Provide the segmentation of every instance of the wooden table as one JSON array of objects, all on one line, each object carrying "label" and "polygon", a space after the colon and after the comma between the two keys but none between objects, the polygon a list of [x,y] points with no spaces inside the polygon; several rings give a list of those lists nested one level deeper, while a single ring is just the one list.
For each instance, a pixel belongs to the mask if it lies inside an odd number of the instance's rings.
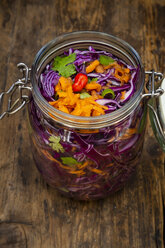
[{"label": "wooden table", "polygon": [[[27,126],[26,109],[14,115],[0,121],[0,247],[21,248],[123,248],[158,248],[163,247],[164,209],[165,200],[164,155],[154,136],[148,120],[144,149],[141,162],[136,173],[124,189],[104,200],[92,202],[80,202],[68,199],[60,195],[45,183],[36,168],[31,155]],[[35,54],[43,45],[61,33],[79,30],[98,30],[117,36],[127,41],[139,52],[146,69],[154,69],[165,73],[165,17],[165,0],[140,0],[134,1],[104,0],[67,0],[21,0],[0,0],[0,91],[7,89],[20,75],[15,67],[17,63],[24,62],[31,67]]]}]

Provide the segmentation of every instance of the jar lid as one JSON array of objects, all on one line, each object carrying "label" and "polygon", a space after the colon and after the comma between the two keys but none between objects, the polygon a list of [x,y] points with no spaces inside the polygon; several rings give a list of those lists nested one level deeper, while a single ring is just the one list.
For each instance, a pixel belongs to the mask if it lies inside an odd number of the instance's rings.
[{"label": "jar lid", "polygon": [[150,119],[154,134],[162,148],[165,153],[165,78],[161,84],[161,88],[162,90],[163,88],[164,92],[160,97],[156,98],[154,97],[150,99],[148,104],[149,108],[149,113]]}]

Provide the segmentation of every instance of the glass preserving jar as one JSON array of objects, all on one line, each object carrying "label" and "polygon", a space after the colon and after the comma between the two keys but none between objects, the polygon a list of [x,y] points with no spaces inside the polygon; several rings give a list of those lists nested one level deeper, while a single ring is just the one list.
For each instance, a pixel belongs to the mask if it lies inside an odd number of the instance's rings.
[{"label": "glass preserving jar", "polygon": [[[31,69],[30,78],[29,77],[29,69],[23,64],[19,64],[19,67],[23,68],[24,76],[23,80],[16,82],[14,87],[20,87],[21,99],[7,111],[1,115],[1,119],[6,114],[14,113],[17,110],[13,110],[16,104],[19,103],[19,109],[23,107],[28,101],[28,119],[31,144],[34,160],[38,169],[48,184],[54,187],[63,194],[69,197],[81,200],[87,200],[103,198],[120,189],[131,176],[135,170],[140,158],[143,146],[146,123],[147,106],[146,102],[150,96],[153,98],[163,93],[162,89],[154,89],[154,77],[160,78],[162,73],[148,72],[149,78],[149,93],[144,93],[145,74],[143,66],[140,58],[136,51],[127,43],[115,37],[104,33],[87,31],[75,32],[62,35],[45,45],[37,54]],[[51,106],[41,94],[38,86],[40,75],[48,63],[50,63],[55,56],[62,54],[70,48],[83,50],[90,46],[99,50],[103,50],[109,52],[124,61],[131,66],[138,67],[139,71],[136,84],[136,92],[128,102],[121,108],[111,113],[95,117],[83,117],[67,114],[58,110]],[[23,95],[23,91],[28,89],[32,90],[30,96]],[[31,87],[26,85],[30,81]],[[8,93],[12,92],[13,88]]]}]

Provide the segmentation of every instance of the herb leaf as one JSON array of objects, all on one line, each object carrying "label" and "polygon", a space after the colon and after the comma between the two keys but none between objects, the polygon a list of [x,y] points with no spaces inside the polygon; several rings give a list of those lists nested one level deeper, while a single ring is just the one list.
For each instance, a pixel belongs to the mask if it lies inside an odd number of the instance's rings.
[{"label": "herb leaf", "polygon": [[74,166],[78,163],[77,160],[71,157],[61,157],[62,163],[69,166]]},{"label": "herb leaf", "polygon": [[90,83],[98,80],[98,78],[91,78],[93,79],[88,78],[88,82],[86,83]]},{"label": "herb leaf", "polygon": [[108,56],[104,55],[100,55],[99,62],[100,60],[100,64],[107,66],[108,65],[111,63],[115,62],[115,60]]},{"label": "herb leaf", "polygon": [[92,78],[91,82],[96,81],[99,79],[97,78]]},{"label": "herb leaf", "polygon": [[75,65],[74,64],[70,64],[74,62],[76,58],[76,54],[74,53],[73,53],[68,56],[63,57],[57,56],[55,57],[52,69],[59,72],[59,74],[65,77],[68,77],[76,73]]},{"label": "herb leaf", "polygon": [[80,99],[84,99],[90,97],[91,95],[86,92],[84,92],[80,94]]},{"label": "herb leaf", "polygon": [[49,145],[50,146],[51,146],[54,151],[55,149],[55,151],[63,153],[64,151],[64,150],[63,146],[59,143],[60,141],[60,136],[55,136],[53,135],[49,137],[49,142],[50,140]]}]

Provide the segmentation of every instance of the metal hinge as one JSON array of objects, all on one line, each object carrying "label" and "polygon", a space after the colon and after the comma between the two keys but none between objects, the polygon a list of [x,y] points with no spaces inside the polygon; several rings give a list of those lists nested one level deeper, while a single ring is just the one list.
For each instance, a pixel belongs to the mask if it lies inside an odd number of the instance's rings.
[{"label": "metal hinge", "polygon": [[[19,70],[23,73],[23,77],[14,83],[12,85],[8,90],[1,93],[0,96],[0,108],[3,109],[4,102],[4,98],[6,94],[8,97],[7,106],[4,112],[2,109],[2,113],[0,113],[0,121],[4,116],[8,116],[11,115],[15,113],[24,107],[29,101],[29,95],[25,94],[25,91],[31,91],[32,89],[30,83],[30,73],[31,69],[27,67],[28,66],[23,63],[19,63],[17,66]],[[17,99],[16,97],[17,95]]]},{"label": "metal hinge", "polygon": [[155,83],[156,81],[160,81],[163,77],[163,74],[159,72],[156,72],[153,70],[149,71],[145,71],[145,74],[148,75],[149,78],[147,83],[146,85],[147,93],[143,94],[142,97],[142,98],[147,97],[158,97],[164,93],[164,90],[163,89],[159,87],[160,88],[155,89]]}]

